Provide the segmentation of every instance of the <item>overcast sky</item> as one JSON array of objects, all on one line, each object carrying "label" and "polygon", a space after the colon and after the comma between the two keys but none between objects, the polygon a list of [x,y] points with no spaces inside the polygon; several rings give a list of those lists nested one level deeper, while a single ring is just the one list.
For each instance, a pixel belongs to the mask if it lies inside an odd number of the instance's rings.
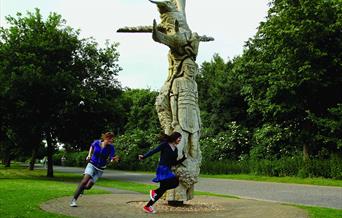
[{"label": "overcast sky", "polygon": [[[155,5],[146,0],[0,0],[0,26],[7,26],[4,17],[8,15],[15,15],[17,11],[23,13],[39,8],[45,19],[50,12],[56,12],[66,19],[68,25],[76,29],[81,29],[81,37],[88,37],[93,36],[101,46],[108,39],[114,42],[119,42],[119,64],[123,69],[119,74],[118,80],[122,83],[123,87],[138,88],[149,88],[153,90],[159,90],[166,78],[168,65],[167,60],[168,47],[153,41],[150,33],[116,33],[117,28],[127,26],[151,25],[154,18],[159,24],[159,14]],[[267,14],[269,0],[187,0],[186,6],[187,21],[192,31],[200,34],[214,37],[215,41],[201,43],[197,59],[198,65],[205,61],[210,61],[216,52],[227,61],[242,53],[245,41],[254,36],[261,21],[264,21]]]}]

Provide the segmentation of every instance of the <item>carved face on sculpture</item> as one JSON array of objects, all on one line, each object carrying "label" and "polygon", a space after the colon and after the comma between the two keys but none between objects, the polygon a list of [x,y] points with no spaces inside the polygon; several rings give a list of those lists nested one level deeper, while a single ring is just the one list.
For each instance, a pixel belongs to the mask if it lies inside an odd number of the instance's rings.
[{"label": "carved face on sculpture", "polygon": [[194,78],[196,76],[197,70],[197,64],[192,60],[188,58],[189,59],[184,60],[182,64],[182,72],[183,72],[185,76],[192,78]]}]

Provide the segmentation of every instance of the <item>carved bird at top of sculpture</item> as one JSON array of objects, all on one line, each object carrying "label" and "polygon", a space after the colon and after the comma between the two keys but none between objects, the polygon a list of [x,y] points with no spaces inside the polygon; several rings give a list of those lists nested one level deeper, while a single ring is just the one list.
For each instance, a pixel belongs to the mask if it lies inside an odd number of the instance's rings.
[{"label": "carved bird at top of sculpture", "polygon": [[176,20],[178,21],[179,29],[180,32],[190,32],[190,29],[188,25],[186,20],[185,9],[185,0],[168,0],[162,1],[148,0],[151,2],[157,5],[160,15],[161,21],[159,25],[158,26],[158,30],[165,33],[169,33],[174,31],[175,29],[175,24]]}]

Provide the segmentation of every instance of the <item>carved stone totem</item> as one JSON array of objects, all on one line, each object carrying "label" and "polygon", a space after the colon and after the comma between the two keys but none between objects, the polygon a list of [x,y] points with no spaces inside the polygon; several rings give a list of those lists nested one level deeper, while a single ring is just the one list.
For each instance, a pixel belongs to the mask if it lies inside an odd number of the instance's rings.
[{"label": "carved stone totem", "polygon": [[200,116],[200,111],[198,105],[198,92],[195,77],[198,72],[198,67],[196,63],[196,58],[200,41],[212,41],[213,38],[205,36],[200,36],[196,33],[191,31],[187,23],[185,13],[185,6],[186,0],[170,0],[160,1],[148,0],[157,5],[160,15],[161,22],[157,25],[155,19],[152,26],[128,27],[121,28],[116,32],[152,32],[152,37],[154,41],[161,43],[169,47],[168,59],[169,65],[167,78],[158,95],[156,101],[156,108],[161,125],[166,134],[170,135],[174,131],[179,131],[182,135],[182,142],[178,145],[179,157],[184,152],[188,158],[179,166],[173,169],[180,179],[180,185],[175,189],[169,190],[166,195],[166,199],[170,202],[181,202],[193,199],[194,185],[198,180],[198,176],[200,171],[201,157],[200,145],[199,144],[201,123]]}]

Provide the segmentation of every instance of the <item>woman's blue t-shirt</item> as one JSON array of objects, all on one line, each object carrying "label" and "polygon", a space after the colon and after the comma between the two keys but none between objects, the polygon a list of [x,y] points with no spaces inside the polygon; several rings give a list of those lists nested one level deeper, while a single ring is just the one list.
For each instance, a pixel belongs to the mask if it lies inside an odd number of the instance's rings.
[{"label": "woman's blue t-shirt", "polygon": [[114,157],[115,153],[115,150],[114,145],[110,144],[106,146],[103,149],[101,146],[101,142],[100,140],[96,140],[90,145],[94,148],[93,153],[90,162],[96,167],[100,168],[101,169],[105,168],[107,164],[107,160],[109,159],[110,160]]}]

